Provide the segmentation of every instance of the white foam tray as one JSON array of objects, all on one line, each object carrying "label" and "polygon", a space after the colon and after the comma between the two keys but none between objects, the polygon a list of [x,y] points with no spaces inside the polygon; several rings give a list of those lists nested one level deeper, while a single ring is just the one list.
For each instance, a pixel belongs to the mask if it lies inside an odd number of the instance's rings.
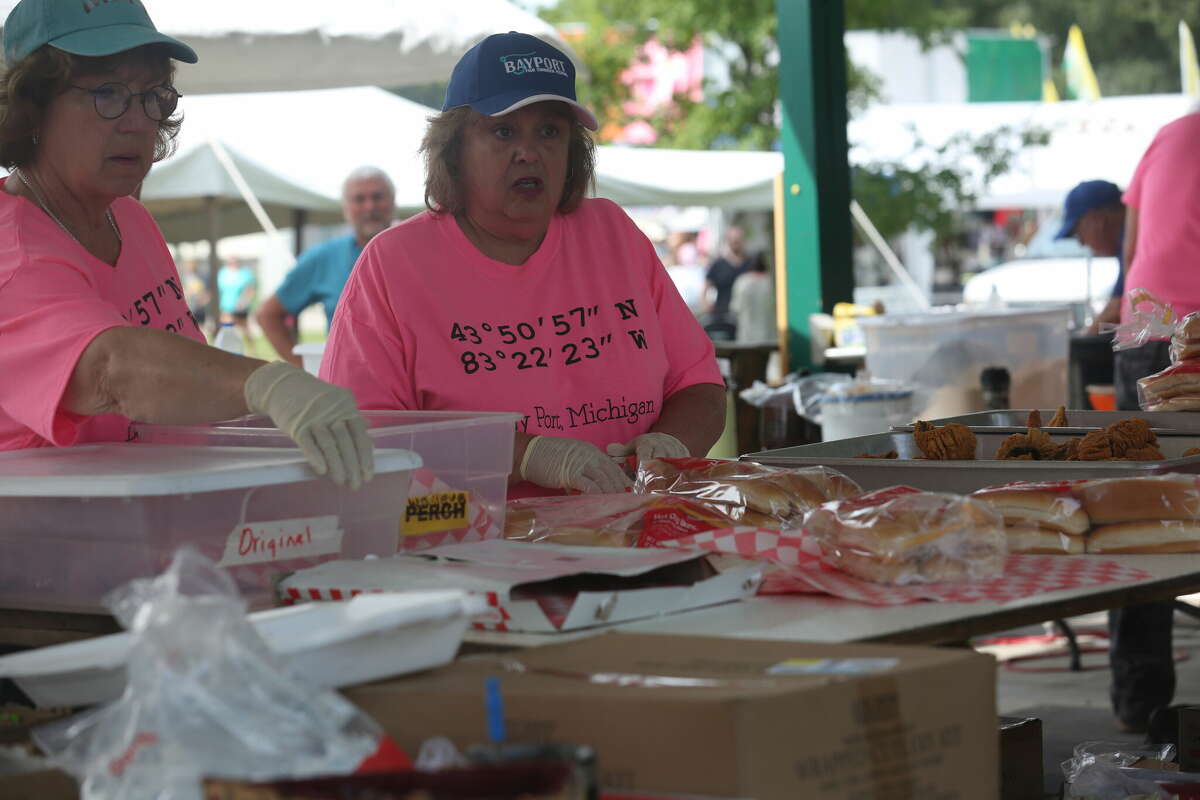
[{"label": "white foam tray", "polygon": [[[335,688],[428,669],[453,660],[472,616],[487,610],[484,600],[459,591],[425,591],[417,592],[359,595],[346,602],[308,603],[249,614],[249,618],[270,648],[300,676],[319,686]],[[132,641],[129,633],[121,633],[18,653],[0,658],[0,678],[10,678],[40,707],[83,706],[118,699],[125,687],[125,663]]]}]

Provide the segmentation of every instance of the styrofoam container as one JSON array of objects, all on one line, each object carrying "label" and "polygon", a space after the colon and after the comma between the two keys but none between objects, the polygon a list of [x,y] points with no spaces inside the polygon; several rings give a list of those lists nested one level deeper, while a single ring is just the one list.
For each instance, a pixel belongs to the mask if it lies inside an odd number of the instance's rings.
[{"label": "styrofoam container", "polygon": [[178,548],[187,543],[228,570],[251,605],[271,604],[271,582],[276,575],[332,559],[394,554],[412,471],[421,465],[420,457],[407,450],[376,450],[376,477],[354,492],[314,473],[299,450],[126,444],[122,443],[0,452],[0,607],[89,612],[102,611],[101,596],[131,579],[161,574]]},{"label": "styrofoam container", "polygon": [[308,343],[298,344],[293,347],[293,354],[301,357],[304,369],[308,372],[314,375],[320,374],[319,372],[325,348],[325,342],[318,343]]},{"label": "styrofoam container", "polygon": [[[274,653],[282,657],[294,672],[317,686],[335,688],[415,672],[448,663],[454,658],[471,618],[488,610],[484,600],[456,590],[360,595],[347,602],[309,603],[249,614],[249,619]],[[119,698],[126,684],[126,663],[133,640],[129,633],[119,633],[0,657],[0,678],[11,678],[39,707],[91,705]]]},{"label": "styrofoam container", "polygon": [[858,319],[866,338],[866,369],[873,378],[895,379],[911,386],[917,391],[913,412],[916,419],[927,419],[974,412],[985,408],[979,374],[986,367],[1006,367],[1011,375],[1010,402],[1014,408],[1053,408],[1066,402],[1070,309],[1063,307],[979,310],[936,309],[920,314],[888,315]]},{"label": "styrofoam container", "polygon": [[[503,525],[515,430],[521,415],[505,412],[437,411],[365,411],[363,416],[369,427],[368,432],[377,448],[404,448],[420,455],[424,467],[450,489],[471,493],[472,502],[482,502],[498,525]],[[192,426],[134,425],[133,432],[138,442],[227,446],[292,447],[295,443],[263,416],[249,416],[215,425]],[[405,536],[406,544],[414,538]]]}]

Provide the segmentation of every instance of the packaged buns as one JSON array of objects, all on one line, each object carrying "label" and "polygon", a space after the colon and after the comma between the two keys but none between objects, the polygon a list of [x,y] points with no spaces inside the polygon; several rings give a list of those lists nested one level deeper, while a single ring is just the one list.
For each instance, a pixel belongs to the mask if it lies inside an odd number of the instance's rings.
[{"label": "packaged buns", "polygon": [[1173,363],[1177,363],[1192,359],[1200,358],[1200,312],[1192,312],[1185,316],[1177,323],[1171,339],[1170,354]]},{"label": "packaged buns", "polygon": [[1167,474],[1159,476],[1094,480],[1083,482],[1074,490],[1093,526],[1144,520],[1183,520],[1190,521],[1200,519],[1200,483],[1195,475]]},{"label": "packaged buns", "polygon": [[659,541],[711,530],[731,528],[743,524],[713,509],[684,498],[666,496],[620,493],[526,498],[510,501],[507,506],[504,539],[581,546],[631,547],[652,545]]},{"label": "packaged buns", "polygon": [[1075,496],[1074,489],[1084,481],[1056,481],[1052,482],[1016,482],[977,490],[970,497],[986,504],[1003,517],[1009,552],[1039,554],[1080,554],[1085,552],[1086,535],[1090,527],[1090,520],[1080,500]]},{"label": "packaged buns", "polygon": [[750,462],[690,458],[649,460],[639,464],[634,493],[664,494],[691,499],[744,524],[760,527],[784,527],[798,525],[808,511],[828,501],[854,496],[862,490],[857,483],[837,471],[821,467],[782,469],[768,467]]},{"label": "packaged buns", "polygon": [[1144,520],[1094,527],[1088,540],[1087,549],[1089,553],[1114,553],[1137,554],[1200,552],[1200,522],[1185,520]]},{"label": "packaged buns", "polygon": [[957,495],[923,492],[904,485],[863,494],[851,499],[828,502],[806,515],[805,529],[818,539],[823,554],[834,565],[853,576],[876,583],[897,584],[994,578],[1002,575],[1006,550],[1006,537],[1002,517],[982,502]]},{"label": "packaged buns", "polygon": [[1139,400],[1139,404],[1143,410],[1154,411],[1173,411],[1200,410],[1200,360],[1188,360],[1171,366],[1159,372],[1137,381]]}]

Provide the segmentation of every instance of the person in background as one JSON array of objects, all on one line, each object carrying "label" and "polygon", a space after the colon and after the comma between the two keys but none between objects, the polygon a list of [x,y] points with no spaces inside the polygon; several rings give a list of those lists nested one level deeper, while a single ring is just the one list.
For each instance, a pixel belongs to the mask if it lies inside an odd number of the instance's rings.
[{"label": "person in background", "polygon": [[308,249],[302,254],[275,293],[260,305],[256,313],[257,322],[281,359],[300,367],[303,360],[292,352],[297,338],[288,322],[289,317],[297,318],[304,309],[315,303],[322,303],[328,325],[332,322],[338,300],[353,268],[366,243],[393,223],[395,188],[386,173],[375,167],[365,166],[352,171],[344,181],[342,189],[342,213],[352,232]]},{"label": "person in background", "polygon": [[0,74],[0,164],[11,171],[0,183],[0,392],[0,450],[128,441],[130,421],[179,424],[212,422],[251,413],[265,413],[300,445],[315,471],[354,487],[372,476],[372,443],[351,394],[281,362],[270,364],[210,348],[189,312],[177,269],[154,220],[133,196],[154,162],[168,155],[179,128],[173,59],[195,64],[197,57],[190,47],[157,31],[140,0],[100,3],[20,0],[3,25],[4,67]]},{"label": "person in background", "polygon": [[1101,323],[1115,323],[1119,322],[1121,300],[1124,293],[1124,247],[1126,212],[1119,188],[1111,182],[1102,180],[1088,180],[1080,183],[1069,192],[1064,202],[1063,222],[1054,239],[1075,238],[1097,257],[1116,257],[1118,261],[1118,275],[1108,302],[1089,327],[1088,334],[1096,334]]},{"label": "person in background", "polygon": [[737,278],[749,269],[751,264],[751,257],[745,250],[745,232],[740,226],[730,226],[725,235],[722,254],[711,263],[706,274],[707,321],[705,325],[706,330],[723,338],[733,338],[735,334],[734,323],[729,311],[733,285]]},{"label": "person in background", "polygon": [[[1191,113],[1162,127],[1141,159],[1122,199],[1126,207],[1124,244],[1125,286],[1131,291],[1144,288],[1171,305],[1179,318],[1200,308],[1200,184],[1200,113]],[[1153,716],[1170,704],[1176,687],[1172,645],[1173,603],[1162,602],[1130,606],[1110,612],[1110,661],[1113,679],[1111,698],[1119,727],[1139,732],[1151,725]],[[1153,341],[1137,348],[1117,352],[1113,363],[1117,409],[1139,411],[1136,381],[1169,366],[1169,342]],[[1130,321],[1129,291],[1121,303],[1121,322]]]},{"label": "person in background", "polygon": [[254,271],[247,265],[241,263],[237,257],[230,256],[218,273],[218,287],[221,318],[220,322],[233,322],[239,330],[244,342],[249,342],[249,329],[248,322],[250,309],[254,302],[257,290],[257,281]]},{"label": "person in background", "polygon": [[749,269],[735,280],[731,292],[730,309],[737,327],[736,341],[743,343],[769,343],[778,342],[779,336],[775,302],[775,282],[768,270],[768,263],[764,253],[760,253],[751,259]]},{"label": "person in background", "polygon": [[704,455],[723,432],[726,394],[711,344],[671,282],[650,241],[615,203],[584,197],[593,179],[595,116],[576,101],[574,67],[566,55],[535,36],[513,32],[489,36],[462,56],[452,73],[442,112],[431,119],[422,147],[426,165],[426,202],[430,208],[370,240],[349,279],[335,318],[319,374],[353,391],[364,409],[509,411],[521,414],[514,441],[512,496],[567,490],[619,492],[631,484],[615,459]]},{"label": "person in background", "polygon": [[203,331],[207,318],[207,308],[210,297],[205,274],[201,273],[197,261],[193,259],[184,260],[182,276],[183,289],[187,305],[198,327]]}]

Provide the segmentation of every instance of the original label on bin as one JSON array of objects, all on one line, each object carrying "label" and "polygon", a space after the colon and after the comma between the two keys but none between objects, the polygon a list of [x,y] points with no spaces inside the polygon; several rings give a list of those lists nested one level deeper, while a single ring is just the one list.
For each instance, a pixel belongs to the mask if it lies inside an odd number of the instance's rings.
[{"label": "original label on bin", "polygon": [[337,515],[316,517],[245,523],[236,526],[228,535],[223,556],[218,565],[224,567],[276,561],[288,559],[336,554],[341,552],[343,535]]},{"label": "original label on bin", "polygon": [[467,527],[469,521],[468,514],[468,492],[454,490],[413,496],[409,498],[401,528],[402,535],[410,536],[457,529]]}]

